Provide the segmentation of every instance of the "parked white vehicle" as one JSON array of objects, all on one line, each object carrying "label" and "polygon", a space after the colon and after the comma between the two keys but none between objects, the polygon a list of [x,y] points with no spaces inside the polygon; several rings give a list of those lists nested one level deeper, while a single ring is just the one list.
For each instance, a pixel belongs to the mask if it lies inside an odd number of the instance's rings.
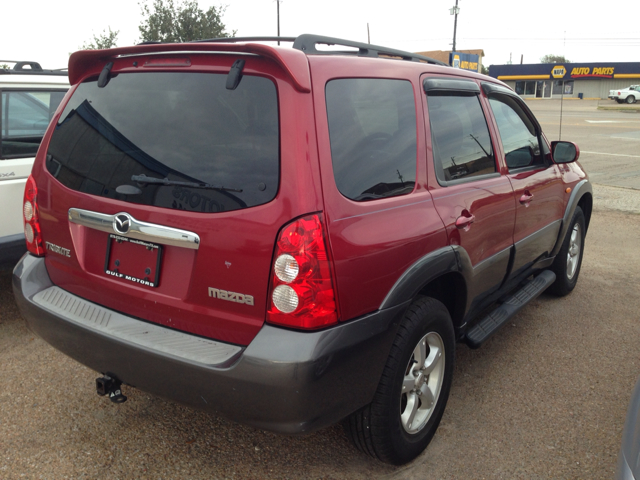
[{"label": "parked white vehicle", "polygon": [[635,102],[640,100],[640,85],[632,85],[624,89],[620,89],[610,90],[608,98],[616,100],[619,103],[623,103],[625,102],[629,104],[635,103]]},{"label": "parked white vehicle", "polygon": [[69,87],[67,70],[44,70],[37,62],[27,62],[0,60],[0,254],[0,263],[16,262],[26,250],[22,216],[22,204],[26,180],[30,174],[36,153],[49,122]]}]

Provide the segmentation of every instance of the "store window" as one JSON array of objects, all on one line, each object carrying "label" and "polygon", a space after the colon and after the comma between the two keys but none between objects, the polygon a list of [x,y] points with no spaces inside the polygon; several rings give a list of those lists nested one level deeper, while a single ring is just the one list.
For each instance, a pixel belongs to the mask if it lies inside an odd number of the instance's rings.
[{"label": "store window", "polygon": [[574,81],[555,80],[553,86],[553,96],[557,95],[559,96],[563,94],[566,95],[572,95],[573,93]]},{"label": "store window", "polygon": [[536,81],[517,81],[515,85],[515,90],[517,94],[522,95],[536,95]]},{"label": "store window", "polygon": [[518,95],[525,96],[534,96],[540,98],[548,98],[552,96],[558,96],[562,95],[564,89],[564,95],[573,95],[574,83],[573,79],[569,81],[559,80],[549,81],[517,81],[515,84],[515,91]]},{"label": "store window", "polygon": [[527,81],[525,84],[525,95],[534,95],[536,90],[536,82],[534,81]]}]

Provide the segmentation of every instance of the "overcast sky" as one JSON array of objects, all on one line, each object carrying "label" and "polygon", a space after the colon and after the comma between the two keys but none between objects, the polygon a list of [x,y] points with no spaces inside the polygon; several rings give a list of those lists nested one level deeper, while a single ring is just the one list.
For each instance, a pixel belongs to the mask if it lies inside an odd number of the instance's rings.
[{"label": "overcast sky", "polygon": [[[640,62],[640,31],[634,18],[605,13],[607,6],[554,0],[539,0],[535,2],[516,2],[508,0],[459,0],[460,11],[457,27],[457,49],[484,49],[484,65],[507,63],[511,57],[514,64],[524,55],[524,63],[538,63],[541,56],[550,53],[564,55],[573,62]],[[448,12],[456,0],[401,0],[382,2],[378,0],[324,0],[320,2],[297,0],[283,0],[280,4],[281,36],[295,36],[302,33],[313,33],[366,42],[368,22],[372,43],[409,51],[448,50],[453,38],[454,17]],[[0,60],[28,60],[40,62],[44,68],[61,68],[67,65],[68,55],[108,27],[119,31],[118,46],[132,45],[139,40],[138,26],[142,19],[140,5],[134,0],[81,1],[77,0],[34,0],[27,2],[3,0],[0,12],[3,21],[0,30]],[[276,0],[227,0],[227,8],[223,18],[228,30],[237,30],[237,36],[276,35]],[[202,10],[221,3],[209,0],[199,0]]]}]

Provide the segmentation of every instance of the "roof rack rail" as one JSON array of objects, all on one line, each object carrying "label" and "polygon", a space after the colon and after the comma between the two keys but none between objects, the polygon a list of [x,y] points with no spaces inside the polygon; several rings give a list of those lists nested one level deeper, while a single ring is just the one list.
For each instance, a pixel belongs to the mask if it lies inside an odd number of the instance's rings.
[{"label": "roof rack rail", "polygon": [[[377,45],[361,43],[343,39],[312,34],[303,34],[297,37],[234,37],[207,39],[194,41],[199,43],[202,42],[224,42],[231,43],[247,41],[274,41],[293,42],[293,48],[302,51],[307,54],[328,55],[344,54],[378,58],[379,56],[398,57],[404,60],[424,62],[437,65],[446,66],[450,65],[432,58],[405,51],[393,49]],[[315,46],[319,44],[328,45],[335,45],[359,49],[356,51],[318,50]]]},{"label": "roof rack rail", "polygon": [[208,39],[196,40],[189,43],[229,43],[262,41],[273,41],[294,42],[297,37],[258,36],[252,37],[227,37]]},{"label": "roof rack rail", "polygon": [[[311,34],[303,34],[298,37],[294,43],[293,47],[302,51],[308,54],[357,54],[358,56],[375,57],[383,56],[398,57],[410,61],[420,61],[433,64],[445,66],[450,66],[445,63],[435,59],[409,52],[376,45],[350,41],[337,38],[323,36]],[[357,48],[359,52],[343,51],[338,52],[317,50],[316,45],[318,44],[343,46]]]},{"label": "roof rack rail", "polygon": [[68,75],[67,68],[48,70],[50,69],[43,69],[38,62],[30,61],[0,60],[0,65],[10,63],[15,65],[11,68],[0,68],[0,74],[16,74],[39,75]]}]

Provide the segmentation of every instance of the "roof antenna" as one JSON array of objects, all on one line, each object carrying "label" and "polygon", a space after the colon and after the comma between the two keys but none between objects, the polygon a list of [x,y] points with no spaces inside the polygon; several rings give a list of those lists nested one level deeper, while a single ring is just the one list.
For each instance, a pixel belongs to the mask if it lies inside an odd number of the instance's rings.
[{"label": "roof antenna", "polygon": [[[561,95],[561,109],[560,114],[559,135],[558,139],[560,142],[561,138],[562,127],[563,109],[563,103],[565,86],[564,75],[563,76],[561,82],[561,88],[562,86]],[[563,58],[566,53],[566,31],[564,31],[563,44]],[[565,74],[566,76],[566,72],[565,70]]]},{"label": "roof antenna", "polygon": [[[280,37],[280,2],[283,0],[276,0],[277,6],[277,37]],[[280,45],[280,40],[278,40],[277,44]]]}]

